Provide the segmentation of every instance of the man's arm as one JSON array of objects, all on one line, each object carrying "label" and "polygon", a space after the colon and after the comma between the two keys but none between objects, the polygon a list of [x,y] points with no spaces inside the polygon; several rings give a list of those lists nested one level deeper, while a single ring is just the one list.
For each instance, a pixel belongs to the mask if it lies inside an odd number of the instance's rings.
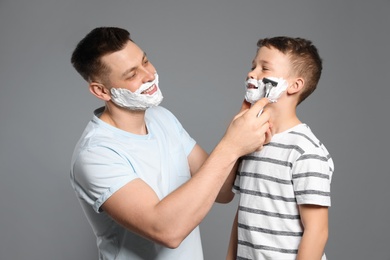
[{"label": "man's arm", "polygon": [[192,177],[198,172],[200,168],[209,156],[206,151],[197,144],[196,144],[192,150],[188,157],[188,161],[190,168],[191,175]]},{"label": "man's arm", "polygon": [[300,243],[298,251],[297,260],[320,260],[324,252],[325,247],[328,237],[328,207],[326,207],[315,205],[300,205],[299,207],[301,218],[302,224],[304,228],[304,233]]},{"label": "man's arm", "polygon": [[[232,186],[233,186],[236,175],[238,165],[238,161],[237,161],[234,166],[222,187],[215,201],[215,202],[220,203],[228,203],[233,199],[235,194],[232,191]],[[188,158],[189,163],[191,172],[191,176],[194,176],[198,171],[205,161],[207,159],[208,155],[199,145],[195,145],[194,149],[193,150]]]},{"label": "man's arm", "polygon": [[232,190],[234,183],[236,177],[239,160],[237,160],[229,175],[225,181],[215,201],[218,203],[222,203],[224,204],[228,203],[232,201],[235,195]]},{"label": "man's arm", "polygon": [[[233,191],[232,190],[236,176],[239,164],[240,164],[240,159],[236,161],[235,165],[232,170],[222,187],[216,199],[217,204],[218,203],[228,203],[232,201],[235,195]],[[266,144],[270,142],[272,137],[271,126],[270,126],[265,135],[266,140],[265,138],[264,144]],[[263,147],[260,147],[260,148],[256,150],[259,150]]]},{"label": "man's arm", "polygon": [[[266,111],[259,118],[257,115],[269,101],[264,98],[248,109],[247,104],[243,104],[242,111],[233,119],[221,141],[217,145],[208,158],[191,179],[160,201],[152,189],[140,179],[136,179],[130,182],[116,192],[102,205],[102,209],[121,225],[138,234],[170,248],[176,248],[182,241],[203,219],[211,208],[225,180],[233,168],[237,159],[241,156],[254,151],[263,145],[265,138],[265,134],[269,127],[268,123],[269,115]],[[192,153],[198,151],[196,147],[189,156],[189,160],[202,161],[202,159],[194,159]]]}]

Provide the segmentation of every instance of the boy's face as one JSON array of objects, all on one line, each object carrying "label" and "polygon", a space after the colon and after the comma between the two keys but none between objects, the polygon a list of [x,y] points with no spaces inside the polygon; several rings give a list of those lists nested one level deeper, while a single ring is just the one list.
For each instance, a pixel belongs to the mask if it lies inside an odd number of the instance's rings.
[{"label": "boy's face", "polygon": [[251,78],[256,80],[260,80],[266,77],[272,77],[283,78],[287,80],[289,75],[290,69],[290,62],[289,57],[278,50],[274,48],[261,47],[258,51],[256,56],[252,63],[252,69],[248,74],[247,79]]}]

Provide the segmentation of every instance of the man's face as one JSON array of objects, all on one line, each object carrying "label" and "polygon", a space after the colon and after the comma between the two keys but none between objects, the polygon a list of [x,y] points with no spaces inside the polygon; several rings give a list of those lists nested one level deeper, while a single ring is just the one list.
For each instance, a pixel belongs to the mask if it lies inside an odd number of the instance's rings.
[{"label": "man's face", "polygon": [[[126,45],[124,49],[104,56],[102,58],[102,62],[107,65],[110,69],[109,79],[110,87],[127,89],[134,93],[143,83],[149,82],[154,80],[156,71],[153,65],[149,61],[145,53],[133,42],[129,41]],[[141,93],[143,94],[154,94],[157,90],[158,86],[154,85]]]},{"label": "man's face", "polygon": [[288,79],[290,68],[290,61],[287,55],[284,54],[275,48],[261,47],[252,63],[252,70],[248,74],[247,79],[251,78],[253,79],[260,80],[266,77],[274,77]]}]

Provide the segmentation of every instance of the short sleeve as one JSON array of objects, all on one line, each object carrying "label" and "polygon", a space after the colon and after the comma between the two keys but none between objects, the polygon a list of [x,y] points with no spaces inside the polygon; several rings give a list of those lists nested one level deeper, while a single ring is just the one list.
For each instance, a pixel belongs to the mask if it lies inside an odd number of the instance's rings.
[{"label": "short sleeve", "polygon": [[100,206],[114,193],[126,184],[138,177],[135,172],[130,162],[108,147],[101,147],[91,147],[81,152],[75,161],[73,168],[73,180],[76,191],[79,197],[87,202],[97,212],[101,212]]},{"label": "short sleeve", "polygon": [[183,146],[186,156],[188,156],[194,147],[196,143],[195,141],[182,126],[178,120],[174,120],[176,121],[176,126],[177,126],[179,130],[180,138],[182,141]]},{"label": "short sleeve", "polygon": [[317,147],[307,151],[298,158],[293,167],[293,172],[292,174],[294,190],[298,204],[311,204],[323,206],[331,206],[330,187],[333,170],[333,162],[329,155],[323,152],[320,147]]}]

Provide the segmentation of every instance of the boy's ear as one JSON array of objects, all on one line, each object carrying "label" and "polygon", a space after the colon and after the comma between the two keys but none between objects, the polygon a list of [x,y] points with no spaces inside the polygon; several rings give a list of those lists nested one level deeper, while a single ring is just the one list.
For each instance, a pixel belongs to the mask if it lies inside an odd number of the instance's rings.
[{"label": "boy's ear", "polygon": [[112,98],[111,97],[109,93],[109,90],[102,84],[94,82],[91,82],[89,85],[89,91],[95,96],[100,99],[104,101],[108,101]]},{"label": "boy's ear", "polygon": [[305,83],[303,78],[296,78],[293,83],[287,89],[287,93],[291,95],[298,93],[303,89]]}]

